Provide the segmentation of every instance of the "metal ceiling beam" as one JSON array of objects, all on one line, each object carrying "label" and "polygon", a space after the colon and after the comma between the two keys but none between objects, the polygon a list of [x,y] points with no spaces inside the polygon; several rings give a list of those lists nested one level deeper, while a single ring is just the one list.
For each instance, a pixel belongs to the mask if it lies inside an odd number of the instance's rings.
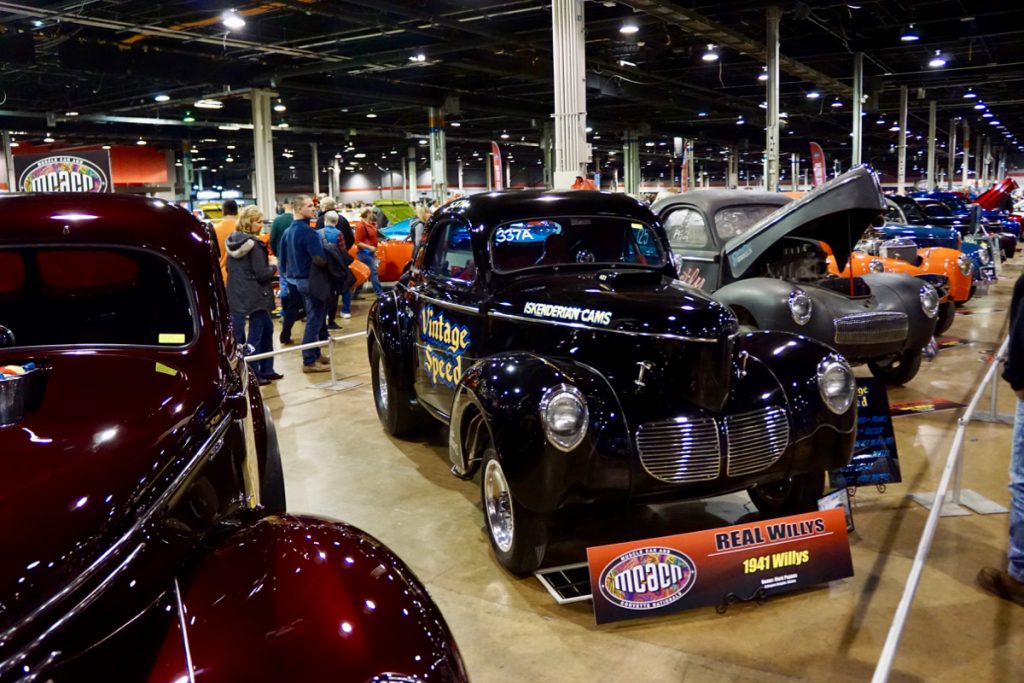
[{"label": "metal ceiling beam", "polygon": [[[668,0],[618,0],[622,4],[676,26],[691,34],[699,36],[763,62],[767,59],[767,50],[765,45],[712,20],[697,12],[679,6]],[[779,54],[779,65],[781,70],[790,75],[815,84],[820,88],[840,97],[848,99],[853,95],[852,88],[838,80],[789,57]]]}]

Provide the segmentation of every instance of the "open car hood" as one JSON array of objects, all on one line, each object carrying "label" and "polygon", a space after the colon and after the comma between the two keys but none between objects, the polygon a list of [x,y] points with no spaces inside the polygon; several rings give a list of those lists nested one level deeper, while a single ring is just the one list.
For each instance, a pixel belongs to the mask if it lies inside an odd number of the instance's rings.
[{"label": "open car hood", "polygon": [[852,169],[815,191],[769,215],[745,233],[727,242],[724,251],[734,279],[739,279],[771,247],[784,237],[796,236],[824,241],[830,246],[840,270],[846,267],[850,252],[860,236],[878,215],[885,213],[886,205],[876,174],[869,166],[863,165]]}]

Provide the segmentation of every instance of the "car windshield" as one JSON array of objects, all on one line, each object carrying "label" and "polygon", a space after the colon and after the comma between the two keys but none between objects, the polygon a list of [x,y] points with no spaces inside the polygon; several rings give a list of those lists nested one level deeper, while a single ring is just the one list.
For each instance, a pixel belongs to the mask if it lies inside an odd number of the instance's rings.
[{"label": "car windshield", "polygon": [[966,214],[969,210],[966,202],[958,196],[943,196],[940,200],[946,207],[959,214]]},{"label": "car windshield", "polygon": [[508,272],[544,266],[581,264],[618,264],[623,263],[659,267],[665,265],[665,258],[657,235],[651,227],[643,223],[623,217],[606,216],[544,218],[506,223],[495,229],[491,237],[491,258],[494,269],[499,272]]},{"label": "car windshield", "polygon": [[38,246],[21,246],[14,248],[0,248],[0,325],[12,331],[17,347],[82,345],[183,346],[191,342],[195,334],[192,300],[179,271],[165,258],[150,252],[113,247],[65,248]]},{"label": "car windshield", "polygon": [[938,202],[930,203],[923,204],[923,208],[928,217],[937,218],[941,218],[950,217],[952,214],[948,206]]},{"label": "car windshield", "polygon": [[716,231],[721,241],[727,241],[746,232],[762,219],[780,208],[778,205],[769,205],[748,204],[721,208],[716,212],[714,221]]}]

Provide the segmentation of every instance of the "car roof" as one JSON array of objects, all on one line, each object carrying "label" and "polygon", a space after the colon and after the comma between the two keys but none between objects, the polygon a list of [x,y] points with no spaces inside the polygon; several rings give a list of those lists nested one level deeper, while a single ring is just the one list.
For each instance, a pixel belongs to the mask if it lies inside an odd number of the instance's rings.
[{"label": "car roof", "polygon": [[42,243],[74,245],[93,244],[116,244],[159,250],[175,260],[188,264],[190,270],[205,270],[204,262],[209,262],[210,236],[206,228],[187,211],[160,199],[109,193],[50,193],[44,194],[11,194],[0,196],[0,213],[5,217],[0,232],[0,245],[16,243]]},{"label": "car roof", "polygon": [[740,205],[767,205],[782,206],[792,201],[792,198],[780,193],[758,191],[719,189],[704,189],[690,191],[662,199],[654,204],[653,209],[659,215],[662,210],[671,206],[686,204],[692,205],[708,215],[713,215],[721,208]]},{"label": "car roof", "polygon": [[574,191],[513,191],[482,193],[458,199],[448,203],[438,211],[438,216],[460,216],[476,228],[488,228],[510,221],[520,219],[561,216],[614,215],[649,223],[656,221],[649,207],[643,202],[625,194],[594,191],[578,190]]}]

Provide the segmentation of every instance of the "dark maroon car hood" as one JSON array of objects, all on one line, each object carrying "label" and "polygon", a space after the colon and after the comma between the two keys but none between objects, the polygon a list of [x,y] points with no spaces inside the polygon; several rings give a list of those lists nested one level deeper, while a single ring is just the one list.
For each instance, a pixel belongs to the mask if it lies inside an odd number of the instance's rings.
[{"label": "dark maroon car hood", "polygon": [[180,455],[178,446],[188,423],[201,404],[202,393],[212,391],[212,385],[189,386],[187,371],[169,359],[159,363],[152,358],[113,351],[66,351],[58,353],[30,353],[15,357],[16,349],[0,353],[0,364],[31,360],[50,370],[41,404],[17,424],[0,428],[0,539],[4,559],[0,564],[0,628],[9,627],[76,577],[133,524],[139,494]]}]

